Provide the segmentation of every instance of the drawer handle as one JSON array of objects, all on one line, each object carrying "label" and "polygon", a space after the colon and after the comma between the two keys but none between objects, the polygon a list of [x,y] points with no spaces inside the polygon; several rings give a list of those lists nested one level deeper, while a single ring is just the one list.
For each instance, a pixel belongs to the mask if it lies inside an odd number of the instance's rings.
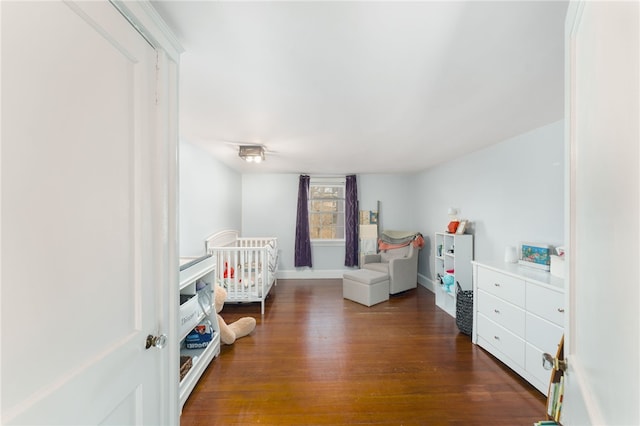
[{"label": "drawer handle", "polygon": [[495,288],[496,287],[500,287],[500,283],[494,283]]},{"label": "drawer handle", "polygon": [[500,338],[500,337],[495,335],[494,336],[494,340],[498,340],[499,342]]},{"label": "drawer handle", "polygon": [[494,309],[494,313],[499,314],[500,314],[500,311],[498,309]]},{"label": "drawer handle", "polygon": [[559,308],[556,310],[560,313],[564,313],[565,312],[564,308]]}]

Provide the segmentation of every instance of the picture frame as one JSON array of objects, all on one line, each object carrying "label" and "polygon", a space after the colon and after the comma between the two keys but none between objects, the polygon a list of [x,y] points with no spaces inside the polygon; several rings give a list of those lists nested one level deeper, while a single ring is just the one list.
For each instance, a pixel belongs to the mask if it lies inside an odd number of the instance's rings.
[{"label": "picture frame", "polygon": [[521,252],[520,260],[517,262],[522,265],[546,271],[550,271],[550,251],[551,247],[549,245],[536,243],[522,243],[520,252]]},{"label": "picture frame", "polygon": [[465,233],[465,231],[468,221],[466,220],[461,220],[458,225],[457,229],[456,230],[456,234],[460,235]]}]

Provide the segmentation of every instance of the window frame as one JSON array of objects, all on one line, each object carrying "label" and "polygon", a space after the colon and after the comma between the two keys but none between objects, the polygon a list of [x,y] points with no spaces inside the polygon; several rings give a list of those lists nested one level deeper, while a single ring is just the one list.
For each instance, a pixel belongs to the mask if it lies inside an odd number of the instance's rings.
[{"label": "window frame", "polygon": [[335,212],[342,217],[342,238],[310,238],[311,244],[321,246],[337,246],[344,245],[346,240],[346,216],[345,212],[346,198],[346,177],[311,177],[309,185],[308,210],[308,218],[310,233],[312,228],[311,223],[312,211],[312,201],[322,200],[318,198],[312,198],[312,187],[338,187],[342,188],[342,198],[337,199],[342,201],[342,211]]}]

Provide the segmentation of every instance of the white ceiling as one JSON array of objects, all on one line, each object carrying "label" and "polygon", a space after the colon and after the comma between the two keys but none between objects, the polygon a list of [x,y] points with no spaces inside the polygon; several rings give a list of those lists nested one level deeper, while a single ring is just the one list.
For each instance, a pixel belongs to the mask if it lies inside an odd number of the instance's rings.
[{"label": "white ceiling", "polygon": [[[184,46],[180,72],[180,135],[184,141],[204,147],[214,156],[238,172],[345,173],[398,173],[419,171],[563,118],[564,23],[567,1],[551,1],[345,2],[262,2],[160,1],[153,4]],[[267,160],[260,164],[246,164],[237,156],[237,144],[263,144],[267,150]]]}]

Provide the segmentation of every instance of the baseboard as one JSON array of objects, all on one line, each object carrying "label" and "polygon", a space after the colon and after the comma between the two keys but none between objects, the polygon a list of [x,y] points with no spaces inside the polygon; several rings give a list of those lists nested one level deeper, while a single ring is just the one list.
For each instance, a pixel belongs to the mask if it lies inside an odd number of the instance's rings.
[{"label": "baseboard", "polygon": [[280,279],[341,279],[344,273],[352,270],[353,269],[333,270],[318,270],[306,269],[304,270],[279,270],[277,273],[277,278]]},{"label": "baseboard", "polygon": [[[331,270],[318,270],[306,269],[304,270],[282,270],[278,271],[277,276],[278,279],[341,279],[344,273],[351,271],[354,269]],[[419,284],[434,293],[435,293],[435,284],[432,280],[421,274],[418,274],[417,279]]]},{"label": "baseboard", "polygon": [[434,293],[435,293],[435,285],[434,281],[421,274],[418,274],[418,284],[422,285],[424,287]]}]

